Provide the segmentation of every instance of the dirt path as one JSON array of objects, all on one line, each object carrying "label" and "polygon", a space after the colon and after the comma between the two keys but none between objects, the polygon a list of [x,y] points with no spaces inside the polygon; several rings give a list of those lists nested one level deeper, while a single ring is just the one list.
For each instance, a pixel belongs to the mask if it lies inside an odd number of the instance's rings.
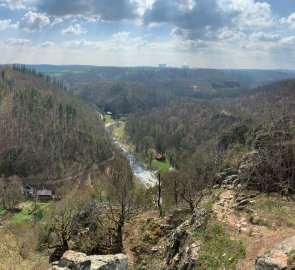
[{"label": "dirt path", "polygon": [[131,242],[130,235],[129,226],[127,226],[126,229],[128,232],[125,233],[123,241],[124,251],[128,258],[128,270],[134,270],[134,255],[132,251],[131,250],[131,245],[130,240]]},{"label": "dirt path", "polygon": [[244,211],[238,211],[234,209],[234,192],[230,190],[225,190],[220,196],[220,201],[213,206],[213,211],[215,214],[218,221],[226,224],[233,228],[233,239],[241,240],[245,243],[246,251],[246,256],[239,263],[237,269],[244,270],[253,270],[257,256],[260,256],[265,254],[284,240],[294,235],[295,235],[295,228],[285,225],[278,227],[269,227],[257,225],[250,223],[250,214]]}]

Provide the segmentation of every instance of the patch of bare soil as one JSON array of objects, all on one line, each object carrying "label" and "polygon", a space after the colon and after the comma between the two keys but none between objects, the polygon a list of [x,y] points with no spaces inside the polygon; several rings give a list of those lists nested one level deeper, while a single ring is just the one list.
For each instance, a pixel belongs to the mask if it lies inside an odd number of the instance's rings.
[{"label": "patch of bare soil", "polygon": [[[148,232],[144,228],[149,220],[158,219],[158,212],[154,210],[150,210],[143,213],[138,216],[128,223],[125,228],[123,243],[124,248],[124,252],[128,258],[128,270],[144,269],[144,268],[149,270],[160,269],[158,261],[162,261],[162,253],[160,257],[158,254],[151,255],[150,253],[156,245],[144,240],[144,234]],[[140,252],[140,258],[136,257],[139,255],[135,252]],[[138,263],[142,264],[139,269]],[[154,250],[155,253],[158,250]],[[154,266],[157,265],[157,267]]]}]

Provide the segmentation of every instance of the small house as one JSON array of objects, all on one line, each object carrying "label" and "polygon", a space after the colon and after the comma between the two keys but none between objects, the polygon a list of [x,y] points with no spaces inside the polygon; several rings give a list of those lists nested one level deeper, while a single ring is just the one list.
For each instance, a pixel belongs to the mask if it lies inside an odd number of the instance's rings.
[{"label": "small house", "polygon": [[37,190],[36,193],[38,198],[41,199],[53,199],[54,195],[52,190],[40,189],[41,190]]},{"label": "small house", "polygon": [[155,157],[157,161],[165,161],[166,159],[165,155],[160,153],[157,153]]}]

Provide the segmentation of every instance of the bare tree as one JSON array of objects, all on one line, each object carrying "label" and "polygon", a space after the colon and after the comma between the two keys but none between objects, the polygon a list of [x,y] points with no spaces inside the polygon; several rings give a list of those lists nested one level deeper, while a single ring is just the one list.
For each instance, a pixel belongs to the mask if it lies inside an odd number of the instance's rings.
[{"label": "bare tree", "polygon": [[112,171],[111,176],[111,182],[108,187],[108,193],[107,197],[109,208],[108,216],[110,220],[114,222],[115,226],[116,236],[116,241],[114,249],[114,252],[122,252],[123,248],[123,230],[126,222],[139,213],[142,208],[141,200],[140,196],[137,192],[136,188],[133,181],[133,175],[127,162],[124,158],[120,157],[116,157],[113,162],[114,162]]},{"label": "bare tree", "polygon": [[4,209],[11,211],[12,210],[22,201],[23,197],[21,193],[21,185],[18,178],[14,177],[9,177],[11,178],[0,178],[0,198]]},{"label": "bare tree", "polygon": [[69,249],[69,242],[71,239],[73,231],[75,228],[75,218],[77,215],[88,201],[88,198],[83,191],[74,190],[66,195],[67,196],[60,201],[53,204],[51,211],[50,218],[49,228],[50,228],[51,237],[48,238],[48,244],[47,242],[49,248],[60,248],[64,251]]}]

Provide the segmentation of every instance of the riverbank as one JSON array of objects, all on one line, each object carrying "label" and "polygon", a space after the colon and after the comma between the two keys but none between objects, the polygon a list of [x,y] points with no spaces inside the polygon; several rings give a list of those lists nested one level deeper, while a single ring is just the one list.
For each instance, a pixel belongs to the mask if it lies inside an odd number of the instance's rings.
[{"label": "riverbank", "polygon": [[114,121],[108,121],[105,125],[106,130],[109,132],[110,138],[115,145],[119,148],[128,161],[135,177],[142,183],[147,187],[152,187],[156,185],[157,181],[157,176],[156,171],[151,170],[147,168],[140,160],[137,156],[135,152],[135,147],[129,142],[124,138],[124,128],[125,122],[118,120],[119,121],[112,120]]}]

